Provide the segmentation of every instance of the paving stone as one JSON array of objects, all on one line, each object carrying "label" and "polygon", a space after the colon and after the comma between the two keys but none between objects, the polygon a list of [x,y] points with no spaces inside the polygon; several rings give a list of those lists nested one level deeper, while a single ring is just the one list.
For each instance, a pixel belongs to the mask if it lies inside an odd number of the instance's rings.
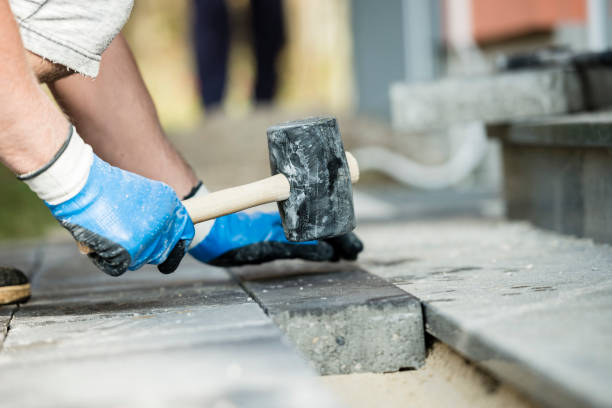
[{"label": "paving stone", "polygon": [[561,68],[550,68],[537,70],[502,73],[491,75],[448,78],[430,82],[412,84],[398,83],[391,87],[392,120],[395,127],[409,131],[423,131],[448,127],[458,123],[481,121],[489,123],[502,123],[512,119],[564,113],[578,111],[584,108],[579,79],[573,70]]},{"label": "paving stone", "polygon": [[10,330],[0,353],[0,390],[4,403],[13,406],[202,406],[291,407],[337,406],[330,396],[316,384],[314,374],[300,356],[287,345],[280,332],[260,308],[224,270],[203,265],[188,258],[173,275],[163,275],[150,266],[117,278],[108,277],[94,267],[87,258],[79,255],[73,244],[46,246],[40,269],[33,283],[33,298],[21,307],[13,317]]},{"label": "paving stone", "polygon": [[226,341],[205,347],[148,351],[90,359],[86,358],[67,361],[52,361],[8,367],[3,365],[0,374],[0,389],[4,405],[25,407],[58,406],[76,407],[81,406],[104,407],[115,406],[246,407],[327,407],[338,406],[303,367],[304,363],[295,353],[289,352],[285,344],[277,337],[271,339],[263,338],[232,342]]},{"label": "paving stone", "polygon": [[357,228],[366,242],[366,250],[360,263],[362,267],[387,279],[420,299],[423,303],[427,331],[504,380],[512,383],[539,401],[550,406],[612,406],[612,392],[609,381],[612,364],[612,251],[610,246],[595,244],[590,240],[568,237],[535,229],[527,224],[475,218],[443,219],[366,225]]},{"label": "paving stone", "polygon": [[425,355],[423,321],[420,303],[415,298],[385,281],[349,263],[335,264],[317,264],[291,261],[259,266],[232,269],[247,290],[292,342],[321,374],[341,374],[359,372],[385,372],[396,371],[402,368],[417,368],[423,364]]}]

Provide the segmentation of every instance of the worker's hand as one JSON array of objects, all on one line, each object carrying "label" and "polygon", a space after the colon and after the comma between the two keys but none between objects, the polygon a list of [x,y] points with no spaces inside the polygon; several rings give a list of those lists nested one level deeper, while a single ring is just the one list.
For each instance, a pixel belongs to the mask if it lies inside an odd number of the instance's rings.
[{"label": "worker's hand", "polygon": [[352,232],[339,237],[317,241],[311,241],[298,243],[290,242],[285,238],[279,213],[251,213],[241,212],[217,218],[207,236],[199,243],[190,249],[189,253],[197,259],[208,264],[219,266],[236,266],[248,264],[257,264],[279,259],[297,258],[314,261],[336,261],[340,259],[354,260],[363,248],[363,244]]},{"label": "worker's hand", "polygon": [[87,254],[97,266],[109,275],[118,276],[128,269],[133,270],[147,264],[159,264],[158,269],[165,274],[174,271],[185,254],[194,234],[194,228],[186,210],[172,189],[166,185],[114,167],[97,157],[74,131],[70,140],[52,163],[34,174],[20,176],[45,202],[57,220],[70,231],[75,239],[93,252]]}]

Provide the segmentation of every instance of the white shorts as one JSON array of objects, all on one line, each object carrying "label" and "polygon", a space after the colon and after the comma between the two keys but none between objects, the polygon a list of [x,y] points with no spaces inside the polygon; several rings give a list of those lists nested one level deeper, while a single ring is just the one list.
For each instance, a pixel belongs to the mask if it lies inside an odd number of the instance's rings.
[{"label": "white shorts", "polygon": [[20,32],[25,48],[38,55],[53,62],[61,64],[79,73],[93,77],[97,76],[102,53],[108,46],[124,25],[129,17],[133,6],[133,0],[9,0],[12,11],[20,27]]}]

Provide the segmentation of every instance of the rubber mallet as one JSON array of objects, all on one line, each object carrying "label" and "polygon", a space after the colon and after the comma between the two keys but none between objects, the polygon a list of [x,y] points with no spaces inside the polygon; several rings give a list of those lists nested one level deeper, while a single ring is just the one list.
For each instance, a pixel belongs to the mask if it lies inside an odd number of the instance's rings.
[{"label": "rubber mallet", "polygon": [[270,127],[267,131],[268,145],[272,176],[265,179],[244,185],[211,193],[205,196],[192,198],[183,202],[194,223],[200,222],[259,205],[277,201],[286,237],[291,241],[305,241],[336,236],[349,232],[355,228],[355,221],[351,183],[357,181],[359,177],[358,165],[354,157],[344,150],[336,119],[332,117],[317,117],[284,123]]}]

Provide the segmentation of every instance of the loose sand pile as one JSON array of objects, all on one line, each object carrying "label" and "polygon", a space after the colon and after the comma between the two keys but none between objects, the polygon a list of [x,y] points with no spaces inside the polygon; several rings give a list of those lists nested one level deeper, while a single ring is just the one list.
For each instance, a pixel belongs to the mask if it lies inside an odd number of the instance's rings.
[{"label": "loose sand pile", "polygon": [[349,408],[382,407],[388,408],[403,407],[448,407],[495,408],[536,407],[534,403],[528,400],[509,385],[501,384],[479,369],[465,360],[446,345],[436,342],[431,350],[424,366],[420,369],[386,374],[374,374],[368,373],[360,374],[325,376],[320,378]]}]

